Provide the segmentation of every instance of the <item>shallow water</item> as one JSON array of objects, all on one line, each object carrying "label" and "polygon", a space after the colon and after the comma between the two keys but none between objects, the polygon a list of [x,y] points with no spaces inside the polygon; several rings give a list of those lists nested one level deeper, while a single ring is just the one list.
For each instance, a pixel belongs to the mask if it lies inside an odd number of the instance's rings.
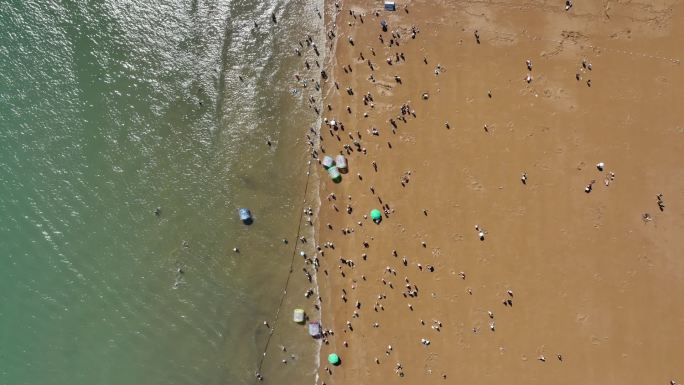
[{"label": "shallow water", "polygon": [[[291,40],[318,33],[313,5],[302,0],[283,1],[159,2],[109,1],[92,3],[11,1],[0,14],[0,114],[0,246],[4,276],[0,283],[0,382],[10,384],[110,384],[133,383],[164,384],[251,384],[268,334],[260,321],[272,318],[289,271],[302,205],[308,159],[304,136],[316,117],[306,107],[306,91],[291,95],[293,73],[303,70],[292,50]],[[299,379],[311,377],[315,346],[306,338],[293,337],[299,361],[281,375]],[[236,209],[244,206],[251,208],[256,220],[249,228],[238,222]],[[270,23],[271,12],[278,14],[278,24]],[[305,286],[298,275],[295,289]]]}]

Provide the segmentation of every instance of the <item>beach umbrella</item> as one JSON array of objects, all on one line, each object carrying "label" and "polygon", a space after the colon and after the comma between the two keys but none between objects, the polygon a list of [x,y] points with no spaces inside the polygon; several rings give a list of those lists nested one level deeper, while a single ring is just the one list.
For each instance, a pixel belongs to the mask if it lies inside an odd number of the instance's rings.
[{"label": "beach umbrella", "polygon": [[326,155],[323,159],[321,163],[326,169],[327,169],[331,168],[334,164],[334,159],[331,157]]},{"label": "beach umbrella", "polygon": [[334,353],[330,353],[328,357],[328,362],[333,365],[339,365],[340,363],[340,359],[338,355]]},{"label": "beach umbrella", "polygon": [[378,222],[382,220],[382,215],[381,211],[377,209],[373,209],[370,213],[371,217],[374,222]]},{"label": "beach umbrella", "polygon": [[340,182],[342,178],[340,173],[337,167],[335,166],[333,166],[327,169],[328,173],[331,178],[333,182],[338,183]]}]

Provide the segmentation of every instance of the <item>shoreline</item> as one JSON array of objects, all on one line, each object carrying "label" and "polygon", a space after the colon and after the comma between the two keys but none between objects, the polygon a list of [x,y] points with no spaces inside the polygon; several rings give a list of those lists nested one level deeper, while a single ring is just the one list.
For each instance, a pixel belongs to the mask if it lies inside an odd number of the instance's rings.
[{"label": "shoreline", "polygon": [[[323,251],[317,277],[323,327],[334,331],[320,347],[317,384],[376,383],[400,384],[412,381],[441,384],[454,378],[471,383],[507,382],[511,375],[524,376],[529,383],[576,383],[580,381],[635,384],[684,378],[675,358],[684,355],[684,337],[676,337],[684,316],[672,300],[657,294],[683,291],[684,264],[676,257],[684,248],[677,234],[683,230],[684,210],[674,199],[684,188],[676,158],[684,147],[672,138],[681,137],[674,101],[679,93],[673,86],[684,80],[679,67],[683,52],[677,48],[678,20],[684,18],[683,5],[667,4],[645,10],[637,6],[539,7],[525,1],[504,5],[414,1],[398,4],[395,13],[350,0],[325,3],[325,34],[334,29],[336,37],[327,40],[321,117],[340,122],[345,128],[333,129],[321,123],[320,157],[344,152],[350,168],[338,185],[330,182],[321,165],[316,165],[321,191],[314,238]],[[653,197],[661,192],[674,200],[659,212]],[[386,212],[377,226],[366,217],[373,207]],[[337,368],[326,363],[327,353],[339,353],[343,363]],[[658,16],[648,20],[633,16],[644,12]],[[657,322],[663,333],[650,332],[651,322]],[[390,24],[387,32],[380,31],[383,18]]]},{"label": "shoreline", "polygon": [[[304,184],[299,192],[294,192],[292,204],[287,209],[293,209],[297,216],[296,225],[286,230],[285,237],[270,241],[273,246],[280,243],[281,251],[277,253],[286,257],[288,270],[284,270],[283,281],[261,282],[262,286],[276,289],[280,301],[273,309],[273,314],[266,315],[259,321],[255,331],[257,355],[254,366],[244,369],[251,373],[251,383],[279,383],[296,381],[307,382],[312,378],[316,381],[321,341],[312,341],[306,331],[306,324],[293,323],[292,312],[296,309],[303,309],[307,319],[316,317],[319,313],[315,299],[319,288],[315,271],[315,224],[319,209],[319,177],[307,143],[316,139],[312,133],[320,124],[322,118],[313,111],[320,109],[316,84],[320,79],[319,70],[312,65],[326,55],[324,51],[316,52],[315,47],[320,41],[322,18],[316,16],[322,0],[314,3],[288,3],[274,12],[268,11],[270,18],[266,23],[272,28],[278,28],[285,19],[287,28],[292,28],[287,24],[293,17],[292,12],[306,12],[300,16],[308,19],[300,27],[287,31],[293,36],[289,39],[281,39],[289,48],[280,48],[285,55],[283,61],[291,61],[282,66],[288,88],[278,87],[278,92],[290,108],[284,110],[290,113],[286,131],[282,131],[280,135],[295,138],[298,159],[307,163],[300,166],[305,175]],[[280,137],[264,139],[269,149],[279,150]],[[286,154],[284,161],[292,160],[291,154]],[[282,260],[274,254],[276,262],[282,264]],[[264,27],[256,23],[257,28]]]},{"label": "shoreline", "polygon": [[[322,133],[321,129],[324,125],[325,101],[329,97],[332,69],[335,62],[335,54],[334,45],[338,39],[333,39],[330,43],[326,38],[323,51],[324,56],[323,65],[323,69],[329,78],[326,80],[321,79],[321,99],[319,105],[321,113],[318,117],[317,121],[316,130],[318,137],[312,146],[312,150],[319,150],[322,144]],[[319,156],[311,160],[316,180],[318,184],[316,191],[317,204],[316,207],[316,219],[313,225],[315,250],[316,258],[318,258],[321,241],[321,215],[322,199],[321,195],[323,178],[327,178],[327,172],[323,172],[320,162],[320,153]],[[325,278],[321,280],[320,267],[315,269],[316,293],[319,299],[317,302],[320,307],[318,314],[323,330],[326,330],[332,322],[328,323],[329,318],[332,313],[332,308],[325,314],[324,309],[328,305],[323,303],[323,298],[327,297],[323,292],[327,287],[325,282]],[[334,19],[329,21],[330,16],[334,13],[335,6],[333,1],[327,0],[323,0],[323,31],[327,38],[327,32],[334,23]],[[316,372],[314,384],[319,384],[321,377],[321,366],[322,368],[321,354],[324,344],[323,339],[317,339],[316,342],[318,346],[316,350],[315,363],[314,371]],[[328,44],[332,46],[328,50]]]}]

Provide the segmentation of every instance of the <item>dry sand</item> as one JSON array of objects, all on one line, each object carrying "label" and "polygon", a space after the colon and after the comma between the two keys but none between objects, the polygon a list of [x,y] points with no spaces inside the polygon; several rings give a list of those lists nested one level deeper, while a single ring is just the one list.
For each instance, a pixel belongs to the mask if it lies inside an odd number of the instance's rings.
[{"label": "dry sand", "polygon": [[[684,205],[684,131],[681,112],[684,48],[684,5],[681,1],[635,2],[577,2],[566,12],[563,2],[438,2],[423,0],[398,3],[397,12],[382,11],[381,3],[356,0],[326,4],[327,29],[336,35],[329,43],[323,116],[343,123],[344,131],[321,127],[323,155],[337,155],[350,145],[349,172],[339,184],[332,183],[321,168],[321,203],[317,244],[334,243],[335,249],[324,247],[319,274],[325,327],[334,331],[322,349],[319,383],[334,384],[669,384],[672,379],[684,382],[684,307],[680,306],[684,289]],[[377,226],[365,215],[387,203],[390,214]],[[327,365],[326,356],[337,351],[343,362],[338,368]],[[392,31],[399,32],[398,45],[390,45]],[[656,194],[663,193],[664,211],[659,210]],[[418,295],[407,296],[406,279]],[[405,103],[414,114],[402,115],[400,108]],[[374,101],[364,106],[363,97],[369,91]],[[388,33],[381,32],[380,20],[388,21]],[[340,258],[354,261],[354,268],[341,264]],[[475,224],[487,234],[480,241]],[[354,139],[367,153],[355,150]],[[394,133],[388,119],[393,118],[397,126]],[[597,162],[605,162],[604,171],[597,170]],[[594,179],[592,192],[583,190]],[[411,26],[419,31],[412,40]],[[394,61],[401,52],[406,60]]]}]

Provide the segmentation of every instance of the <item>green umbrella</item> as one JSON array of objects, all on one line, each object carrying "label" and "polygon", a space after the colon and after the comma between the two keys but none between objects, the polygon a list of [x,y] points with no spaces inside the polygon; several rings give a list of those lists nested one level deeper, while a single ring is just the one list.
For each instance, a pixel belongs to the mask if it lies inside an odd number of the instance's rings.
[{"label": "green umbrella", "polygon": [[382,219],[382,215],[381,211],[377,209],[373,209],[370,213],[372,220],[376,222],[380,221]]},{"label": "green umbrella", "polygon": [[338,183],[341,181],[341,175],[337,167],[335,166],[333,166],[327,169],[329,175],[333,181],[333,182]]},{"label": "green umbrella", "polygon": [[333,365],[339,365],[340,361],[340,359],[338,355],[334,353],[330,353],[332,354],[329,354],[328,359],[329,363]]}]

